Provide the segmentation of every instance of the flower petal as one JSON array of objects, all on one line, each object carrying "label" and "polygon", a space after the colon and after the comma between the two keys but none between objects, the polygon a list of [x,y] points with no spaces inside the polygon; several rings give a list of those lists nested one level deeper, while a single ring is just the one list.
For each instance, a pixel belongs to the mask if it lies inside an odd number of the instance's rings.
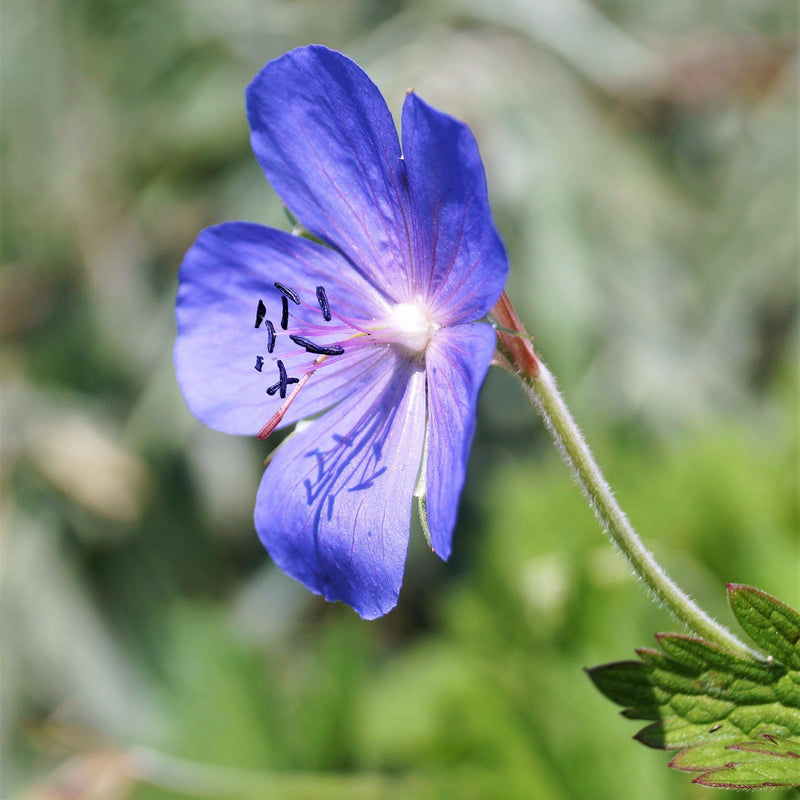
[{"label": "flower petal", "polygon": [[[315,297],[316,285],[325,286],[333,310],[346,316],[369,320],[380,314],[381,296],[335,251],[304,239],[253,223],[233,222],[204,230],[185,256],[179,275],[180,285],[176,306],[178,333],[174,354],[177,378],[191,412],[208,425],[223,432],[254,435],[281,405],[278,397],[268,397],[264,391],[275,379],[265,362],[263,373],[255,370],[256,356],[261,354],[269,364],[265,327],[254,328],[258,301],[262,298],[279,334],[274,358],[283,357],[289,371],[306,370],[311,358],[279,331],[280,293],[274,288],[274,280],[296,290],[308,305],[292,306],[292,313],[298,320],[324,323]],[[352,392],[369,379],[369,367],[377,355],[364,349],[330,359],[310,380],[283,421],[284,426],[304,416],[320,412]]]},{"label": "flower petal", "polygon": [[408,272],[401,266],[410,263],[407,221],[408,202],[399,142],[390,111],[376,86],[357,64],[339,53],[317,45],[298,48],[268,63],[248,87],[246,96],[252,148],[271,184],[298,219],[316,235],[341,250],[371,282],[393,300],[408,299]]},{"label": "flower petal", "polygon": [[508,269],[505,248],[494,226],[489,204],[484,170],[475,140],[465,124],[431,107],[413,93],[408,93],[403,107],[402,120],[403,147],[415,225],[415,259],[417,283],[427,288],[430,309],[443,324],[451,325],[473,321],[482,317],[491,309],[502,291]]},{"label": "flower petal", "polygon": [[340,404],[286,440],[276,452],[262,480],[256,501],[255,522],[260,538],[275,562],[282,570],[328,600],[343,600],[367,620],[386,614],[396,603],[402,581],[409,531],[412,497],[421,457],[425,427],[425,373],[408,360],[395,356],[360,395]]},{"label": "flower petal", "polygon": [[428,390],[428,459],[426,476],[427,492],[427,514],[433,550],[445,561],[450,555],[452,534],[455,523],[460,495],[465,479],[471,441],[474,431],[478,395],[496,347],[496,334],[490,326],[482,323],[442,329],[437,332],[426,353],[426,366]]}]

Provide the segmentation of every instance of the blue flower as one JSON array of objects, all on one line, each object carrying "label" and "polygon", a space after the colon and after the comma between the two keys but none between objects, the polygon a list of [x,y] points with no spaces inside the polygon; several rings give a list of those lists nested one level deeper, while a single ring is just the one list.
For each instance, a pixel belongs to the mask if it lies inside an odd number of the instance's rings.
[{"label": "blue flower", "polygon": [[294,49],[264,66],[245,93],[252,147],[266,175],[291,212],[320,242],[251,223],[229,222],[204,230],[186,255],[178,275],[176,375],[189,408],[201,421],[220,431],[266,437],[275,429],[306,419],[276,451],[262,479],[256,500],[255,525],[265,548],[284,571],[329,600],[343,600],[369,620],[386,613],[396,604],[404,570],[414,493],[425,492],[430,545],[443,560],[448,556],[474,428],[478,394],[495,349],[495,332],[483,319],[501,294],[507,271],[506,252],[492,222],[483,168],[474,138],[466,126],[408,92],[402,111],[402,150],[391,114],[376,86],[352,60],[318,45]]}]

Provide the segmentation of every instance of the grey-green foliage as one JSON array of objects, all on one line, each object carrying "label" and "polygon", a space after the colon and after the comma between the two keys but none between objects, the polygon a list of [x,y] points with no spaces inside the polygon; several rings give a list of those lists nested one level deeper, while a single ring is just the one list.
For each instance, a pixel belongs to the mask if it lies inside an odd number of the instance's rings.
[{"label": "grey-green foliage", "polygon": [[[412,550],[401,606],[386,621],[357,624],[347,609],[326,606],[272,570],[252,530],[252,504],[265,453],[253,443],[205,431],[184,409],[171,367],[176,266],[201,227],[229,218],[285,226],[280,206],[249,151],[242,90],[265,61],[298,44],[319,40],[354,56],[376,80],[396,113],[407,87],[470,124],[481,144],[496,216],[512,258],[511,294],[578,414],[631,516],[692,592],[719,613],[724,604],[704,587],[740,579],[792,600],[796,527],[793,389],[796,116],[787,46],[795,27],[793,3],[731,2],[403,2],[298,0],[8,0],[2,11],[2,74],[0,331],[3,350],[0,456],[4,501],[2,794],[9,794],[72,764],[71,776],[137,744],[218,767],[353,778],[345,794],[367,794],[374,774],[424,779],[436,797],[577,797],[619,798],[633,779],[651,799],[679,797],[686,784],[640,747],[618,759],[628,733],[584,679],[580,668],[612,657],[665,625],[614,559],[557,459],[543,463],[543,439],[512,382],[493,376],[484,390],[478,435],[452,563],[444,568],[420,547]],[[160,762],[176,783],[154,788],[155,774],[142,773],[137,797],[188,796],[181,770]],[[303,783],[281,784],[279,797],[303,792]],[[54,720],[65,727],[55,743],[47,733]],[[715,432],[685,438],[712,419]]]}]

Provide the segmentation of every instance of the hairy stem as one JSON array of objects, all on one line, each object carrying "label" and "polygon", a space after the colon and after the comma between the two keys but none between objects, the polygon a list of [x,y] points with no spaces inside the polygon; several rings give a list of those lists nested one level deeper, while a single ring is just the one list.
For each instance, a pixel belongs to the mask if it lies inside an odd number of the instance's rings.
[{"label": "hairy stem", "polygon": [[499,323],[516,331],[518,339],[527,345],[524,361],[517,356],[517,352],[522,352],[518,344],[514,350],[507,345],[508,333],[505,340],[498,332],[500,349],[507,360],[512,363],[530,399],[545,423],[564,459],[574,473],[598,519],[614,544],[628,561],[637,577],[641,579],[656,600],[698,635],[741,657],[752,657],[758,655],[707,614],[670,579],[652,555],[644,546],[616,500],[557,387],[555,380],[545,365],[535,356],[527,334],[511,308],[514,322],[509,314],[510,304],[505,294],[492,313]]}]

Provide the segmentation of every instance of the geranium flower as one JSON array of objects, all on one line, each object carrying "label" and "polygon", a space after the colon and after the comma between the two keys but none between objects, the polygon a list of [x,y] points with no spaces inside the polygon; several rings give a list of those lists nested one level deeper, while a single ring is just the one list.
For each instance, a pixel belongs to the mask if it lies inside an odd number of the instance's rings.
[{"label": "geranium flower", "polygon": [[404,572],[413,496],[424,494],[430,543],[437,555],[447,560],[475,422],[477,396],[496,347],[495,331],[482,320],[502,293],[508,261],[491,217],[483,168],[474,138],[466,126],[408,93],[402,110],[402,151],[390,111],[375,85],[353,61],[321,46],[298,48],[267,64],[248,87],[246,98],[253,150],[267,177],[290,211],[320,242],[251,223],[231,222],[204,230],[184,258],[179,277],[175,363],[179,383],[191,412],[208,425],[223,432],[267,437],[273,430],[313,417],[280,445],[265,472],[256,499],[255,525],[262,542],[279,567],[318,594],[350,604],[364,619],[380,616],[395,606]]}]

